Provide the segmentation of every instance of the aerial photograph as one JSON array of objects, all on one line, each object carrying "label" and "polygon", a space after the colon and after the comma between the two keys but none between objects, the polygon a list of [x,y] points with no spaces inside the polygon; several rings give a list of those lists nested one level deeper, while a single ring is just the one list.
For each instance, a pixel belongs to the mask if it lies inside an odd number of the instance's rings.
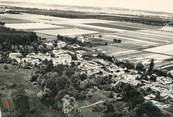
[{"label": "aerial photograph", "polygon": [[0,0],[0,117],[173,117],[173,5],[173,0]]}]

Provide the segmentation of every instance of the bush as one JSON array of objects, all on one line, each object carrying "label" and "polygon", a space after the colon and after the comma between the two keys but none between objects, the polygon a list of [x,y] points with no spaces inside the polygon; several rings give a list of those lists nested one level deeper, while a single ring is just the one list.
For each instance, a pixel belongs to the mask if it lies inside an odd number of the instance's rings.
[{"label": "bush", "polygon": [[158,107],[154,105],[150,102],[145,102],[147,103],[144,103],[138,106],[135,110],[136,113],[136,117],[143,117],[145,114],[145,117],[162,117],[163,115],[161,111]]},{"label": "bush", "polygon": [[121,43],[121,42],[120,38],[117,43]]},{"label": "bush", "polygon": [[135,69],[135,67],[134,63],[131,62],[127,60],[123,63],[124,65],[127,69]]},{"label": "bush", "polygon": [[113,39],[113,43],[121,43],[121,40],[119,39]]},{"label": "bush", "polygon": [[136,70],[140,71],[144,71],[145,70],[145,66],[140,62],[138,64],[137,62],[136,69]]},{"label": "bush", "polygon": [[15,108],[17,112],[18,112],[20,116],[25,116],[30,110],[29,97],[23,94],[20,94],[20,93],[15,97],[14,102]]},{"label": "bush", "polygon": [[129,84],[125,85],[122,92],[123,98],[123,100],[129,103],[132,108],[136,106],[138,104],[140,104],[144,102],[145,101],[144,98],[138,90],[134,87]]},{"label": "bush", "polygon": [[9,69],[7,65],[4,65],[4,69],[7,70]]}]

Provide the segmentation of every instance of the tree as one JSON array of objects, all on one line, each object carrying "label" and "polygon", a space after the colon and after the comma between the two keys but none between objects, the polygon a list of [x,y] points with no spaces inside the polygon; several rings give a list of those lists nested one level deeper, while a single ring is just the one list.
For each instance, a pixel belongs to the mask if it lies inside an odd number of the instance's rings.
[{"label": "tree", "polygon": [[103,112],[108,113],[116,111],[115,110],[114,106],[110,101],[106,101],[102,104],[105,106],[106,106],[106,110]]},{"label": "tree", "polygon": [[131,62],[127,60],[122,64],[124,64],[128,71],[130,69],[135,69],[135,65]]},{"label": "tree", "polygon": [[65,98],[62,99],[63,105],[63,109],[62,110],[65,116],[68,117],[82,117],[83,116],[81,111],[79,107],[75,98],[73,97],[69,97],[71,96],[67,95],[63,97]]},{"label": "tree", "polygon": [[121,43],[121,40],[119,39],[113,39],[113,43]]},{"label": "tree", "polygon": [[5,27],[0,27],[0,44],[2,47],[1,49],[4,51],[10,50],[11,51],[15,51],[15,46],[19,47],[20,45],[24,46],[22,47],[25,48],[29,46],[32,46],[32,44],[40,42],[38,40],[38,36],[35,34],[37,33],[31,32],[18,31],[14,29],[10,29]]},{"label": "tree", "polygon": [[151,61],[148,69],[147,74],[152,74],[154,67],[154,59],[151,59]]},{"label": "tree", "polygon": [[105,45],[108,45],[108,42],[105,42]]},{"label": "tree", "polygon": [[0,25],[3,25],[4,27],[5,23],[6,22],[0,22]]},{"label": "tree", "polygon": [[27,54],[28,56],[29,50],[28,48],[23,48],[25,49],[20,50],[20,53],[24,56],[22,57],[26,57]]},{"label": "tree", "polygon": [[7,65],[4,65],[4,69],[7,70],[9,69]]},{"label": "tree", "polygon": [[100,38],[104,37],[102,35],[98,35],[99,39]]},{"label": "tree", "polygon": [[145,71],[145,66],[141,63],[143,62],[139,62],[138,64],[137,62],[136,69],[136,70],[140,71],[138,72]]},{"label": "tree", "polygon": [[17,94],[14,99],[14,103],[16,111],[17,111],[20,117],[25,117],[25,116],[29,111],[30,113],[30,106],[29,97],[26,95],[24,90],[22,89],[20,89],[17,93]]},{"label": "tree", "polygon": [[113,43],[117,43],[117,39],[113,39]]},{"label": "tree", "polygon": [[120,38],[117,42],[117,43],[121,43],[121,42]]},{"label": "tree", "polygon": [[136,107],[135,111],[136,113],[136,117],[145,117],[143,116],[148,117],[163,117],[163,113],[162,112],[157,106],[153,105],[154,104],[150,102],[146,102],[142,104],[140,104],[140,105]]},{"label": "tree", "polygon": [[134,108],[137,104],[141,104],[145,101],[144,98],[140,92],[133,86],[129,84],[126,84],[123,88],[122,92],[123,98],[123,100],[129,103],[130,105],[130,107]]}]

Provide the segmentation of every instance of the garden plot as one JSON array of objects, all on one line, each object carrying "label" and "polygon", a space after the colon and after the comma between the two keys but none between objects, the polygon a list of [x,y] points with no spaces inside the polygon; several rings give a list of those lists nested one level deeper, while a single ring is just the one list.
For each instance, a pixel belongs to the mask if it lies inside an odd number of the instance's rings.
[{"label": "garden plot", "polygon": [[152,48],[147,49],[143,50],[146,51],[150,52],[163,54],[173,56],[173,44],[168,44],[170,45],[166,45]]},{"label": "garden plot", "polygon": [[57,28],[61,28],[61,26],[57,26],[43,23],[16,23],[14,24],[6,24],[5,26],[10,28],[17,29],[27,30],[36,29],[44,29]]},{"label": "garden plot", "polygon": [[59,34],[65,36],[74,36],[86,34],[95,34],[99,32],[89,30],[85,30],[76,28],[72,28],[70,29],[63,29],[49,30],[38,30],[34,32],[41,33],[51,35],[55,35]]}]

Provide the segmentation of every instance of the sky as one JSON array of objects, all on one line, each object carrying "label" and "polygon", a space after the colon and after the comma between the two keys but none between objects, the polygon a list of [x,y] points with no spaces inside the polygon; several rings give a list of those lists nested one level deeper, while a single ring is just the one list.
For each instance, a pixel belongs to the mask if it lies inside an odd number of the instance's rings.
[{"label": "sky", "polygon": [[[27,2],[41,3],[52,4],[68,5],[72,5],[89,6],[106,7],[113,7],[124,8],[135,9],[144,10],[161,11],[169,12],[173,13],[173,0],[28,0]],[[6,0],[9,1],[25,1],[23,0]]]}]

